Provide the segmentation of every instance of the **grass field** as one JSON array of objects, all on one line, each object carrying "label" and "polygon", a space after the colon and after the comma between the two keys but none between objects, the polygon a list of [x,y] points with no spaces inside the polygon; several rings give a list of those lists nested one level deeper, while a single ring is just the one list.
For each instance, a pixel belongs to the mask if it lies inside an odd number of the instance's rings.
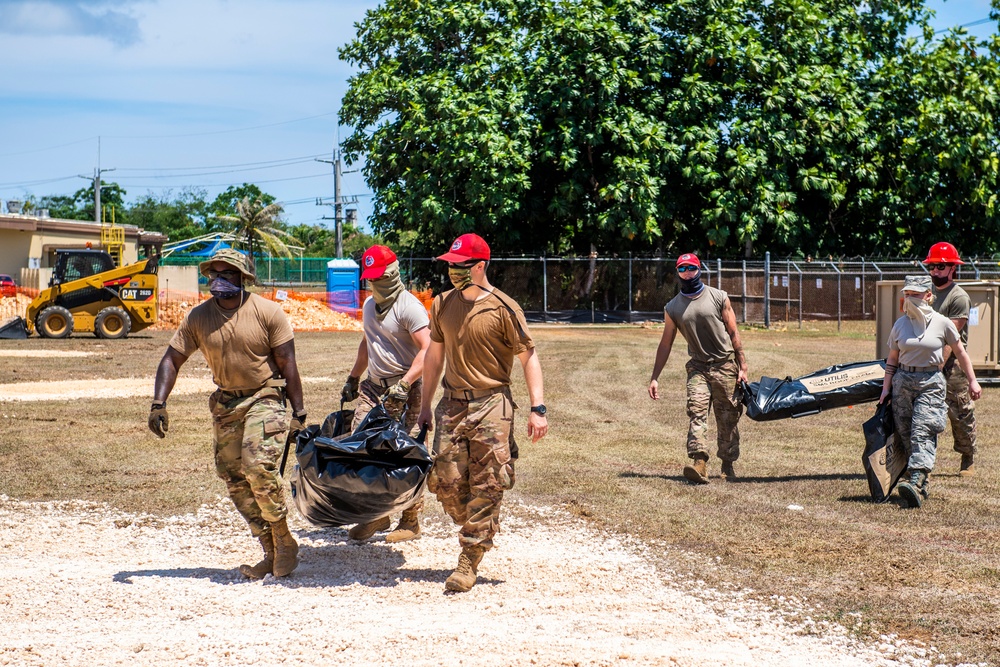
[{"label": "grass field", "polygon": [[[949,433],[941,438],[929,502],[920,511],[870,503],[860,460],[863,443],[860,424],[874,411],[870,404],[799,419],[767,423],[741,422],[742,448],[736,484],[718,481],[718,459],[709,463],[714,479],[709,486],[691,486],[681,477],[687,424],[683,398],[684,346],[680,339],[660,381],[662,399],[654,404],[645,393],[659,331],[658,327],[538,327],[534,330],[545,375],[551,434],[535,446],[521,436],[516,494],[530,502],[563,506],[597,524],[647,540],[707,587],[753,589],[761,599],[783,596],[808,600],[814,620],[836,620],[864,636],[891,633],[932,644],[956,662],[995,659],[1000,653],[1000,547],[997,542],[1000,511],[1000,464],[991,435],[998,428],[997,389],[988,388],[978,408],[980,444],[976,478],[961,478]],[[170,399],[170,436],[159,441],[145,429],[153,373],[170,334],[154,333],[116,342],[79,336],[66,340],[0,341],[0,350],[80,350],[94,353],[81,359],[0,357],[0,383],[88,378],[102,385],[120,378],[149,377],[149,395],[132,399],[92,399],[0,404],[0,492],[26,501],[76,498],[105,501],[127,510],[166,514],[189,511],[225,492],[212,466],[206,395],[175,396]],[[753,378],[804,374],[830,364],[873,358],[875,345],[872,323],[817,324],[797,322],[743,332]],[[358,334],[298,334],[299,367],[304,376],[329,380],[306,385],[306,406],[314,423],[333,409],[357,346]],[[200,355],[186,365],[181,374],[207,375]],[[519,369],[515,369],[515,398],[527,406]],[[517,434],[525,432],[522,409]]]}]

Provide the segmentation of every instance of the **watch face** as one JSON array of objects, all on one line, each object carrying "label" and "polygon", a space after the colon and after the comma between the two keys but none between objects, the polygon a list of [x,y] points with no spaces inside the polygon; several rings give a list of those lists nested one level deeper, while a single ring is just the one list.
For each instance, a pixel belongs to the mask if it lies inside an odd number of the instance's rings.
[{"label": "watch face", "polygon": [[531,411],[535,412],[543,416],[545,415],[547,411],[545,406],[543,405],[538,405],[540,406],[535,406],[531,408]]}]

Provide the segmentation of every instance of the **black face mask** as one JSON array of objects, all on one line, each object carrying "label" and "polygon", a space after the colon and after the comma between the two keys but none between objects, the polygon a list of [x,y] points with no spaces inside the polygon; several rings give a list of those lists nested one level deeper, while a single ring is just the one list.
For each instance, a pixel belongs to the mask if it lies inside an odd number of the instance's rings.
[{"label": "black face mask", "polygon": [[[700,270],[695,273],[693,278],[679,278],[680,288],[681,293],[689,297],[694,297],[701,293],[705,286],[700,279]],[[690,271],[688,273],[682,275],[690,275]]]},{"label": "black face mask", "polygon": [[931,279],[933,283],[936,287],[942,287],[946,285],[950,281],[950,277],[945,275],[946,276],[936,275],[931,275]]}]

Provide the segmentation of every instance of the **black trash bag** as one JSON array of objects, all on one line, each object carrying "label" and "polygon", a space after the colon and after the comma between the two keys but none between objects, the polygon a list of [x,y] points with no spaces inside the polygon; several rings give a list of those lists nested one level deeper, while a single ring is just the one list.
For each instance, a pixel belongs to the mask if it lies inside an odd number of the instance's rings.
[{"label": "black trash bag", "polygon": [[355,415],[355,410],[352,409],[344,410],[342,400],[340,409],[328,415],[320,428],[319,434],[324,437],[331,438],[336,438],[349,432]]},{"label": "black trash bag", "polygon": [[743,399],[747,416],[755,421],[765,421],[800,417],[815,414],[828,409],[876,401],[881,395],[884,373],[884,360],[880,360],[831,366],[795,379],[788,377],[781,379],[762,377],[760,381],[743,385]]},{"label": "black trash bag", "polygon": [[336,438],[322,436],[318,425],[310,426],[299,434],[296,445],[297,464],[290,477],[292,495],[298,511],[310,522],[319,526],[336,526],[370,522],[411,507],[422,495],[433,460],[423,441],[427,432],[423,429],[416,439],[408,435],[401,424],[390,417],[382,406],[375,406],[353,433]]},{"label": "black trash bag", "polygon": [[873,501],[877,503],[882,503],[887,501],[893,489],[906,470],[908,463],[908,458],[900,440],[895,432],[891,401],[887,400],[878,406],[873,417],[863,423],[863,430],[866,444],[862,457],[862,461]]}]

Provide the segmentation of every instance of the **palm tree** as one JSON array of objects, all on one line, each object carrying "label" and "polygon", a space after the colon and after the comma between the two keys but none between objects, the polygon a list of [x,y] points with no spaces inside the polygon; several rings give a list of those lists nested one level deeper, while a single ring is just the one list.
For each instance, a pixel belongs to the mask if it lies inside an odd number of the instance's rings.
[{"label": "palm tree", "polygon": [[223,215],[218,217],[221,222],[233,225],[232,233],[238,238],[244,238],[251,257],[255,258],[256,247],[265,250],[268,254],[286,257],[293,257],[288,242],[297,240],[294,236],[277,226],[283,209],[280,203],[272,203],[265,206],[259,198],[253,201],[246,197],[236,203],[236,216]]}]

